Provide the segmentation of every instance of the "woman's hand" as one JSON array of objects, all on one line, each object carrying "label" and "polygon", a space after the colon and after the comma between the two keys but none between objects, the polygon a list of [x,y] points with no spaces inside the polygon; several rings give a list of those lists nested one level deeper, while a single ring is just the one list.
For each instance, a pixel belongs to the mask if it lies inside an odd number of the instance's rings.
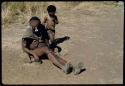
[{"label": "woman's hand", "polygon": [[38,59],[38,56],[31,50],[30,49],[31,54],[35,57],[34,58]]},{"label": "woman's hand", "polygon": [[35,57],[33,58],[38,58],[38,57],[35,53],[31,54]]}]

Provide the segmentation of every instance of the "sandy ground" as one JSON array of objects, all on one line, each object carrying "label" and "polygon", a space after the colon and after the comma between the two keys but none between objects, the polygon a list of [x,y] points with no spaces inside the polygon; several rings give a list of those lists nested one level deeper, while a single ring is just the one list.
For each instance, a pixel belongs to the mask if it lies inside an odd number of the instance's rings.
[{"label": "sandy ground", "polygon": [[22,52],[21,45],[21,38],[25,30],[26,25],[17,23],[15,23],[7,28],[2,28],[2,83],[5,84],[119,84],[123,83],[123,8],[121,7],[117,7],[113,8],[105,8],[86,10],[88,9],[71,10],[67,10],[59,11],[58,14],[60,22],[60,23],[56,28],[56,37],[62,37],[67,35],[71,37],[71,39],[59,45],[62,48],[61,57],[73,63],[74,64],[76,64],[81,61],[83,62],[85,67],[86,67],[86,71],[85,71],[78,75],[69,74],[69,75],[64,74],[63,71],[54,66],[50,61],[46,60],[44,60],[42,64],[36,63],[29,64],[28,62],[29,60],[28,56],[24,53]]}]

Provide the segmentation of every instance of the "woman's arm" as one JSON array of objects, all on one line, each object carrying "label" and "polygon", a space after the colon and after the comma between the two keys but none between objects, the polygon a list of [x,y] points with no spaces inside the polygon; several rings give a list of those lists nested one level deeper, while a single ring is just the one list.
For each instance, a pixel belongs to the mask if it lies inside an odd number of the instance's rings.
[{"label": "woman's arm", "polygon": [[22,47],[23,51],[27,53],[28,54],[32,54],[33,55],[32,51],[27,48],[26,47],[26,40],[25,42],[23,38],[22,41]]},{"label": "woman's arm", "polygon": [[37,55],[36,54],[31,51],[33,50],[29,50],[26,46],[26,41],[22,40],[22,45],[23,51],[27,53],[28,54],[34,55],[32,56],[36,59],[39,59]]}]

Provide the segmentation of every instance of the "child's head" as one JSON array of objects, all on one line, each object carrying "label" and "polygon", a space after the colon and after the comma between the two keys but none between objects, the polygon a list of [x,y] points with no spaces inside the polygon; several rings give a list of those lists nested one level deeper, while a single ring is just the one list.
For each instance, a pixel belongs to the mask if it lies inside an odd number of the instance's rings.
[{"label": "child's head", "polygon": [[56,7],[53,5],[49,5],[47,8],[48,13],[51,17],[52,16],[54,15],[56,11]]},{"label": "child's head", "polygon": [[41,25],[41,22],[39,18],[35,16],[33,17],[29,20],[30,25],[33,27],[35,27],[39,25],[40,23]]}]

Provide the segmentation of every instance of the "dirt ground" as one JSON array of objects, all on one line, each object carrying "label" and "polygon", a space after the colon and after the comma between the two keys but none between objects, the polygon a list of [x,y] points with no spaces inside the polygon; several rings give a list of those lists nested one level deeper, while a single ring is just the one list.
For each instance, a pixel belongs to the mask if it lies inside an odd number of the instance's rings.
[{"label": "dirt ground", "polygon": [[6,28],[2,28],[2,83],[5,84],[119,84],[123,83],[123,14],[123,9],[122,5],[117,7],[105,8],[91,9],[87,9],[69,10],[62,10],[58,11],[57,15],[58,15],[60,23],[57,25],[56,30],[56,38],[61,37],[68,35],[67,36],[71,37],[71,39],[59,45],[62,49],[61,53],[60,53],[62,57],[68,61],[73,62],[71,63],[76,64],[79,62],[83,62],[86,69],[85,71],[78,75],[69,74],[69,75],[64,74],[63,71],[54,66],[50,61],[46,60],[44,60],[42,64],[38,63],[34,63],[30,64],[28,63],[29,59],[27,55],[22,51],[21,46],[21,38],[25,30],[26,24],[15,23],[10,25]]}]

